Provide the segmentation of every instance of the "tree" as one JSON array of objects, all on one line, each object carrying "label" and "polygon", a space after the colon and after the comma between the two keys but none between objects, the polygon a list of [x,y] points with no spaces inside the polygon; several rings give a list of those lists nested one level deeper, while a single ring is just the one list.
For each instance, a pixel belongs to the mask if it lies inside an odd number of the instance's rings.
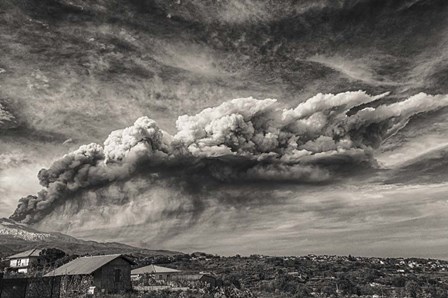
[{"label": "tree", "polygon": [[43,249],[40,253],[40,257],[44,260],[44,263],[50,266],[54,266],[57,260],[58,260],[66,256],[66,253],[63,251],[59,249],[55,248],[45,248],[47,249]]},{"label": "tree", "polygon": [[419,287],[419,285],[414,281],[407,281],[405,285],[405,289],[409,297],[414,298],[416,298],[418,293]]}]

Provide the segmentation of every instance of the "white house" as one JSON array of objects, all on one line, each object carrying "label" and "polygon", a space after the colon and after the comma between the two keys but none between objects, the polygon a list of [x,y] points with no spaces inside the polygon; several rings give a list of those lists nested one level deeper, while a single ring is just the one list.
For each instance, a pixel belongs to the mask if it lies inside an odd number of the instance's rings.
[{"label": "white house", "polygon": [[136,280],[140,279],[143,275],[148,275],[157,280],[168,280],[170,279],[174,276],[182,272],[179,270],[174,269],[155,265],[149,265],[147,266],[146,266],[134,269],[131,272],[131,276],[132,280]]},{"label": "white house", "polygon": [[30,268],[36,265],[41,264],[42,260],[42,258],[40,254],[42,250],[40,249],[30,249],[32,250],[25,251],[9,257],[8,258],[10,262],[10,266],[9,266],[11,270],[16,271],[20,273],[28,273]]}]

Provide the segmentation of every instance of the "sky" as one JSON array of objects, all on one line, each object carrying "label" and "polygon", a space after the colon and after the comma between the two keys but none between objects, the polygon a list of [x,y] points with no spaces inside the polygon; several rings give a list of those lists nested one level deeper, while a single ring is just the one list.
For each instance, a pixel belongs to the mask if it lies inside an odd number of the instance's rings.
[{"label": "sky", "polygon": [[447,176],[446,172],[448,92],[446,82],[447,65],[448,5],[442,1],[287,1],[282,6],[269,1],[135,1],[124,4],[117,1],[59,1],[43,4],[10,0],[0,4],[0,173],[0,216],[26,222],[41,230],[62,232],[85,239],[121,242],[149,248],[207,252],[227,255],[256,253],[274,255],[329,254],[375,256],[408,256],[447,258],[445,225]]}]

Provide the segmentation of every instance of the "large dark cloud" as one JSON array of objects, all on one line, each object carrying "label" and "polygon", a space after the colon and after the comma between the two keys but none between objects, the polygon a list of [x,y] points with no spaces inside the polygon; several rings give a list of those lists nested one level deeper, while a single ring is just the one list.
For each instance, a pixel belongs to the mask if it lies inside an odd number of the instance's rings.
[{"label": "large dark cloud", "polygon": [[384,139],[392,136],[405,126],[414,115],[437,110],[448,105],[448,98],[442,95],[432,96],[421,93],[402,101],[392,103],[369,105],[387,97],[387,93],[375,97],[360,91],[335,94],[319,94],[303,102],[293,109],[285,108],[273,99],[258,100],[253,98],[239,98],[205,110],[193,116],[186,115],[179,117],[176,123],[178,130],[175,135],[171,135],[159,128],[156,122],[146,117],[140,118],[130,127],[112,132],[103,145],[95,144],[84,145],[54,162],[50,168],[41,170],[38,175],[40,182],[45,188],[36,196],[32,195],[21,199],[12,219],[31,223],[37,222],[49,214],[57,207],[85,192],[103,188],[144,173],[156,175],[150,179],[162,179],[174,177],[190,186],[193,192],[200,193],[208,184],[237,183],[261,183],[284,182],[317,183],[334,179],[344,173],[344,168],[362,164],[369,166],[376,165],[371,153]]}]

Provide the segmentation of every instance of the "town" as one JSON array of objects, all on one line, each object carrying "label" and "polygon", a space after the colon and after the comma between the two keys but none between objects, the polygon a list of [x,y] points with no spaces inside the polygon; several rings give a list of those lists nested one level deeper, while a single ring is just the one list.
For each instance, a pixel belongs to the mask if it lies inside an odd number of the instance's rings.
[{"label": "town", "polygon": [[242,256],[238,255],[226,257],[199,252],[188,254],[169,254],[151,255],[127,254],[90,254],[81,256],[66,253],[58,248],[40,247],[4,257],[1,262],[0,297],[150,297],[376,297],[448,297],[448,261],[412,258],[376,258],[345,256],[321,256],[311,255],[303,256],[277,257],[260,255]]}]

